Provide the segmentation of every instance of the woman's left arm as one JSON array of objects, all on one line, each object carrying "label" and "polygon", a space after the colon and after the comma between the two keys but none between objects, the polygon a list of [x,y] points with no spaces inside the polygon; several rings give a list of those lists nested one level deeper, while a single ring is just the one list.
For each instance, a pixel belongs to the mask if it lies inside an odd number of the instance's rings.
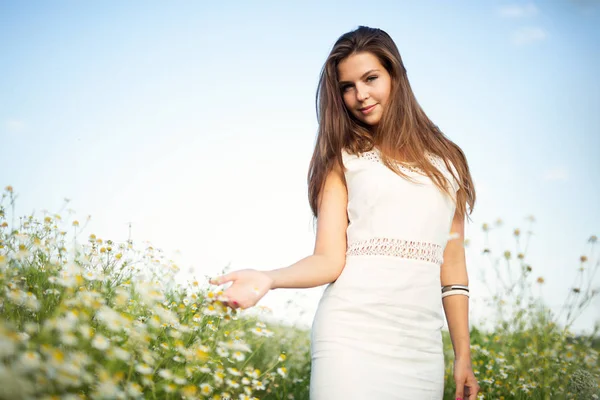
[{"label": "woman's left arm", "polygon": [[[443,299],[443,305],[449,330],[455,357],[454,368],[454,376],[457,386],[456,394],[457,398],[476,399],[479,388],[472,370],[470,347],[469,318],[469,301],[468,292],[459,288],[449,292]],[[441,269],[441,283],[442,287],[457,285],[468,287],[468,277],[466,265],[464,242],[464,217],[455,213],[452,223],[450,237],[445,249]]]},{"label": "woman's left arm", "polygon": [[[452,223],[450,238],[443,253],[443,263],[441,267],[441,283],[442,287],[453,285],[461,285],[468,286],[469,282],[466,266],[466,262],[464,244],[464,219],[455,213]],[[462,295],[446,296],[443,300],[443,305],[454,350],[455,358],[459,358],[470,359],[469,311],[469,297]]]}]

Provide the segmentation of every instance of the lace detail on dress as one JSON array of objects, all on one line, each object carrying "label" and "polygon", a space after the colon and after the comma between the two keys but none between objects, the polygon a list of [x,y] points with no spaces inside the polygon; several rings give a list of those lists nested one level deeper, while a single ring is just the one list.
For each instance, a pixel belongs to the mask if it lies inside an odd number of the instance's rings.
[{"label": "lace detail on dress", "polygon": [[[373,150],[366,151],[358,154],[358,158],[375,162],[383,165],[383,160],[381,159],[381,155],[377,149],[373,148]],[[414,173],[424,175],[425,173],[421,168],[404,165],[400,163],[395,163],[401,171],[405,173]],[[444,164],[444,160],[440,158],[427,153],[427,159],[438,169],[442,171],[446,168],[446,164]]]},{"label": "lace detail on dress", "polygon": [[[383,164],[380,154],[378,150],[373,149],[369,151],[360,153],[358,154],[358,158],[363,159],[381,164]],[[422,173],[422,170],[418,168],[404,165],[399,163],[396,163],[399,169],[405,173]]]},{"label": "lace detail on dress", "polygon": [[363,152],[358,154],[358,156],[359,158],[366,159],[370,161],[378,162],[382,162],[380,157],[378,153],[374,150],[370,150],[372,151]]},{"label": "lace detail on dress", "polygon": [[379,255],[405,258],[430,262],[441,265],[443,261],[443,248],[439,245],[427,242],[411,241],[398,239],[382,238],[375,238],[356,242],[349,244],[346,254],[348,256],[375,256]]}]

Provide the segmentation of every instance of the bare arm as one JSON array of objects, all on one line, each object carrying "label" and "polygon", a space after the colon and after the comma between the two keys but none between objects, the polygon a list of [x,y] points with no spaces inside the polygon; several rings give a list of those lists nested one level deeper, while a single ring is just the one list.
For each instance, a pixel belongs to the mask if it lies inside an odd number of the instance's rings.
[{"label": "bare arm", "polygon": [[[443,300],[443,305],[456,358],[463,358],[470,361],[470,340],[468,315],[469,309],[468,297],[461,295],[446,296]],[[467,272],[464,245],[464,219],[455,214],[452,224],[451,231],[454,234],[458,234],[458,238],[449,241],[444,252],[444,261],[441,267],[441,282],[442,286],[455,284],[468,285],[468,276]]]},{"label": "bare arm", "polygon": [[[450,295],[442,299],[455,356],[454,365],[454,378],[456,385],[455,395],[457,399],[476,400],[479,389],[479,385],[473,371],[470,350],[470,342],[469,321],[468,317],[469,309],[468,297],[463,295]],[[459,237],[448,242],[444,252],[444,261],[441,268],[441,282],[442,286],[457,284],[468,286],[468,279],[464,246],[464,218],[455,213],[452,223],[451,232]]]},{"label": "bare arm", "polygon": [[324,187],[319,197],[319,209],[317,221],[317,231],[314,252],[309,256],[288,267],[265,272],[273,279],[272,289],[281,288],[306,288],[315,287],[335,281],[340,274],[345,264],[347,216],[347,191],[343,181],[342,170],[340,166],[336,165],[326,178]]},{"label": "bare arm", "polygon": [[270,290],[278,288],[309,288],[323,285],[335,281],[345,266],[347,215],[347,190],[344,183],[341,165],[336,165],[326,178],[324,187],[319,196],[319,202],[316,240],[313,254],[287,267],[269,271],[245,270],[234,271],[223,276],[211,279],[210,283],[220,285],[229,282],[234,282],[224,293],[228,303],[234,307],[248,308],[253,306]]}]

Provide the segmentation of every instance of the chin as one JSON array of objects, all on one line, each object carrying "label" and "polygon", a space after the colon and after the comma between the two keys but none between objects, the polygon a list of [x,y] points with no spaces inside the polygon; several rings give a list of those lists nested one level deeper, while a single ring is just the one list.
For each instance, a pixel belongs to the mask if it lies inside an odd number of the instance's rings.
[{"label": "chin", "polygon": [[371,126],[375,126],[379,123],[381,118],[377,117],[378,118],[371,118],[363,119],[362,122],[367,125]]},{"label": "chin", "polygon": [[369,127],[371,127],[375,126],[379,123],[381,119],[381,115],[374,115],[372,116],[370,115],[366,117],[364,115],[354,113],[356,114],[353,114],[354,119],[358,122]]}]

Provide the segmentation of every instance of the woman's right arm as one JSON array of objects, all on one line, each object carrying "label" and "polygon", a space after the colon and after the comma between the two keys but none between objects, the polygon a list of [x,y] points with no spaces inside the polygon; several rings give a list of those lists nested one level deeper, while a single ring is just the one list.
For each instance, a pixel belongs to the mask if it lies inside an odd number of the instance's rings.
[{"label": "woman's right arm", "polygon": [[264,272],[272,279],[272,289],[283,288],[309,288],[323,285],[335,281],[339,276],[345,265],[347,217],[347,190],[344,183],[342,167],[337,163],[326,178],[324,187],[319,196],[316,240],[313,254],[287,267]]},{"label": "woman's right arm", "polygon": [[222,294],[228,299],[228,303],[235,307],[247,308],[254,306],[270,289],[285,288],[309,288],[323,285],[335,281],[343,270],[345,264],[346,242],[346,230],[348,225],[347,212],[348,197],[341,166],[337,164],[326,177],[325,184],[319,195],[316,239],[313,254],[287,267],[269,271],[245,270],[234,271],[223,276],[211,279],[210,283],[219,285],[229,282],[234,283]]}]

